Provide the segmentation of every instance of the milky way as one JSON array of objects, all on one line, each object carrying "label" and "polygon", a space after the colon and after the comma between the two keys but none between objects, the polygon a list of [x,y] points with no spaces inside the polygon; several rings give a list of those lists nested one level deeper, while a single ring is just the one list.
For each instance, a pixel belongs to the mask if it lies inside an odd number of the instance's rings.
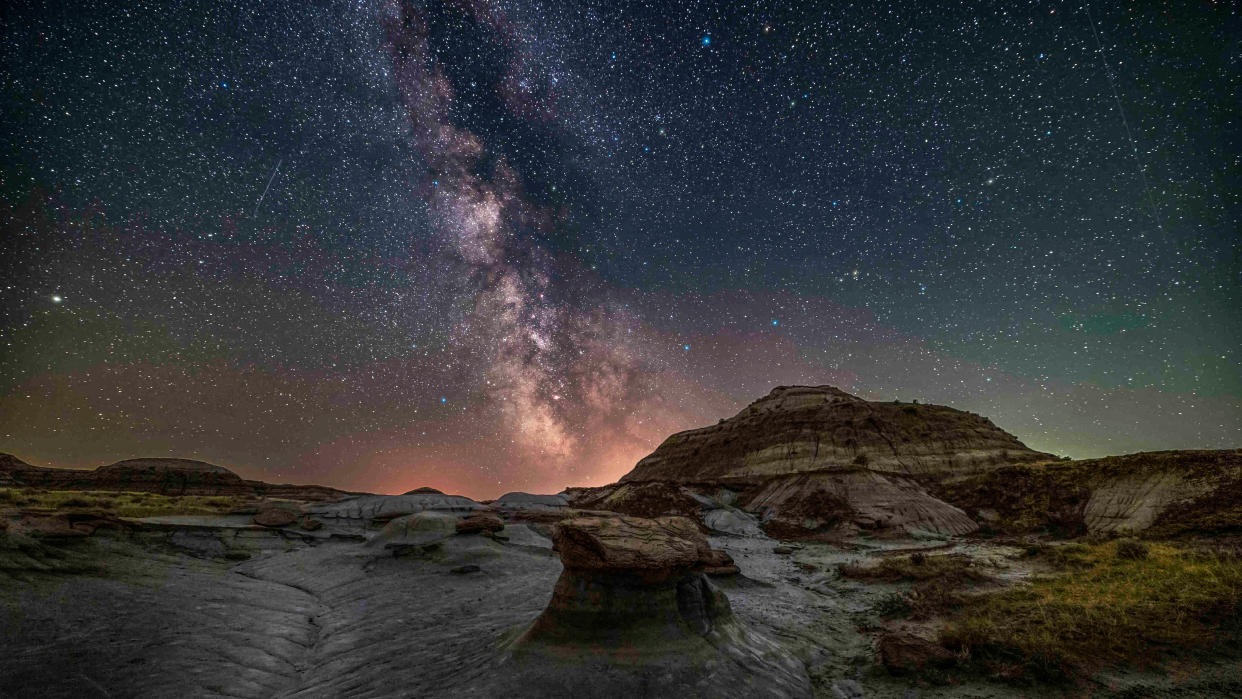
[{"label": "milky way", "polygon": [[984,414],[1034,448],[1076,456],[1242,444],[1242,249],[1239,163],[1242,26],[1237,7],[1028,4],[983,10],[952,4],[640,3],[381,1],[186,5],[20,2],[8,11],[4,28],[3,315],[0,321],[0,449],[41,465],[88,466],[145,454],[204,458],[256,478],[395,492],[426,484],[478,496],[613,481],[673,431],[716,422],[780,384],[833,384],[871,399],[941,402]]}]

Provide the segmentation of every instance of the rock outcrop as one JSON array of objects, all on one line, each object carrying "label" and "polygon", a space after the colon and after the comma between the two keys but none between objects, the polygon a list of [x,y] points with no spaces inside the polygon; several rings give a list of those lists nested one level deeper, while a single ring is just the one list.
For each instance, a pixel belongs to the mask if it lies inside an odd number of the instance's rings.
[{"label": "rock outcrop", "polygon": [[830,386],[804,387],[778,387],[734,416],[711,426],[678,433],[665,440],[655,452],[641,460],[620,482],[663,481],[685,483],[724,482],[828,470],[864,468],[875,472],[905,476],[982,471],[1001,464],[1046,460],[1053,456],[1033,451],[983,417],[944,406],[874,402],[862,399]]},{"label": "rock outcrop", "polygon": [[319,504],[311,507],[310,514],[328,524],[363,529],[371,528],[400,517],[426,511],[449,513],[455,516],[471,514],[483,508],[481,504],[463,496],[426,493],[419,493],[395,496],[381,495],[364,495],[345,498],[336,502]]},{"label": "rock outcrop", "polygon": [[805,667],[768,639],[744,627],[733,615],[727,597],[703,575],[703,568],[732,562],[723,552],[713,552],[698,526],[687,518],[588,517],[564,520],[554,528],[554,544],[564,566],[548,606],[513,648],[519,696],[543,696],[550,692],[568,696],[651,696],[790,697],[811,696]]},{"label": "rock outcrop", "polygon": [[1189,534],[1234,536],[1242,531],[1242,450],[1189,450],[1183,451],[1147,452],[1096,459],[1007,466],[994,471],[928,484],[936,496],[985,521],[990,528],[1003,533],[1020,534],[1042,531],[1065,537],[1085,533],[1148,533],[1161,536]]},{"label": "rock outcrop", "polygon": [[672,435],[616,484],[595,489],[567,490],[574,506],[648,516],[675,514],[693,517],[716,532],[751,536],[758,526],[771,535],[786,538],[855,533],[860,530],[923,532],[938,535],[961,535],[978,527],[967,513],[929,494],[920,479],[938,479],[985,472],[1011,464],[1049,460],[1056,457],[1031,450],[983,417],[943,406],[870,402],[828,386],[811,387],[779,387],[734,416],[715,425]]}]

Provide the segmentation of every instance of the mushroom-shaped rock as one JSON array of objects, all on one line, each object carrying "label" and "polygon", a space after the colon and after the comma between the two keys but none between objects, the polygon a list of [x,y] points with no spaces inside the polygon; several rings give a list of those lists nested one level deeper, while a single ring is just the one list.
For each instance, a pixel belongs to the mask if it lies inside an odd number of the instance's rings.
[{"label": "mushroom-shaped rock", "polygon": [[497,514],[489,512],[480,512],[465,517],[461,517],[457,520],[456,527],[457,534],[465,534],[491,532],[497,532],[504,528],[504,522]]},{"label": "mushroom-shaped rock", "polygon": [[522,697],[554,694],[567,696],[808,697],[812,694],[804,665],[776,643],[744,627],[732,614],[728,599],[700,571],[709,564],[722,562],[728,555],[713,551],[696,524],[687,518],[583,517],[564,520],[554,527],[553,541],[564,567],[547,608],[513,647],[514,673],[504,683]]}]

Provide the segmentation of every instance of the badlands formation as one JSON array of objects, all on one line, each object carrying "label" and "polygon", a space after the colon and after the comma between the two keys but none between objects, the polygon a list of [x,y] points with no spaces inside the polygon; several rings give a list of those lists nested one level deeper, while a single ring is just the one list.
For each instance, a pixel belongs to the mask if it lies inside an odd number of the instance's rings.
[{"label": "badlands formation", "polygon": [[[1242,451],[1168,452],[1074,462],[1033,451],[983,417],[941,406],[872,402],[823,386],[781,387],[719,424],[673,435],[616,484],[547,494],[511,493],[487,503],[426,488],[389,496],[245,481],[221,466],[176,459],[136,459],[86,472],[39,468],[0,455],[0,697],[797,697],[1235,696],[1242,690],[1236,647],[1225,644],[1187,666],[1114,663],[1055,676],[1021,650],[982,641],[953,616],[988,595],[1043,589],[1054,576],[1107,560],[1116,570],[1174,559],[1165,541],[1235,550],[1242,527]],[[1237,600],[1222,599],[1211,611],[1236,644]]]}]

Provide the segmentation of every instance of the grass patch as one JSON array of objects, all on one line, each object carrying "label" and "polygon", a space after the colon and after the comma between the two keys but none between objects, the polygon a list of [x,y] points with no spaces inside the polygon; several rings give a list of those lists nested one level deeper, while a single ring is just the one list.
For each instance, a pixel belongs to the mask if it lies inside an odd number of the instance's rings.
[{"label": "grass patch", "polygon": [[929,556],[919,553],[915,553],[908,556],[886,558],[875,564],[841,564],[838,569],[842,576],[853,579],[868,581],[894,582],[916,582],[934,580],[963,583],[989,581],[990,577],[975,568],[968,557],[951,555]]},{"label": "grass patch", "polygon": [[[1047,547],[1030,555],[1047,556],[1058,573],[1023,587],[965,600],[960,614],[942,630],[941,643],[995,675],[1017,679],[1031,677],[1043,680],[1063,680],[1113,666],[1149,667],[1168,654],[1239,641],[1242,630],[1242,559],[1235,555],[1194,551],[1162,543],[1143,543],[1124,540],[1099,544]],[[1137,555],[1135,543],[1146,552]]]},{"label": "grass patch", "polygon": [[220,515],[255,503],[256,499],[243,496],[170,496],[146,492],[88,491],[60,491],[35,488],[9,488],[0,490],[0,505],[18,506],[28,509],[59,511],[97,510],[121,517],[135,518],[172,515]]}]

